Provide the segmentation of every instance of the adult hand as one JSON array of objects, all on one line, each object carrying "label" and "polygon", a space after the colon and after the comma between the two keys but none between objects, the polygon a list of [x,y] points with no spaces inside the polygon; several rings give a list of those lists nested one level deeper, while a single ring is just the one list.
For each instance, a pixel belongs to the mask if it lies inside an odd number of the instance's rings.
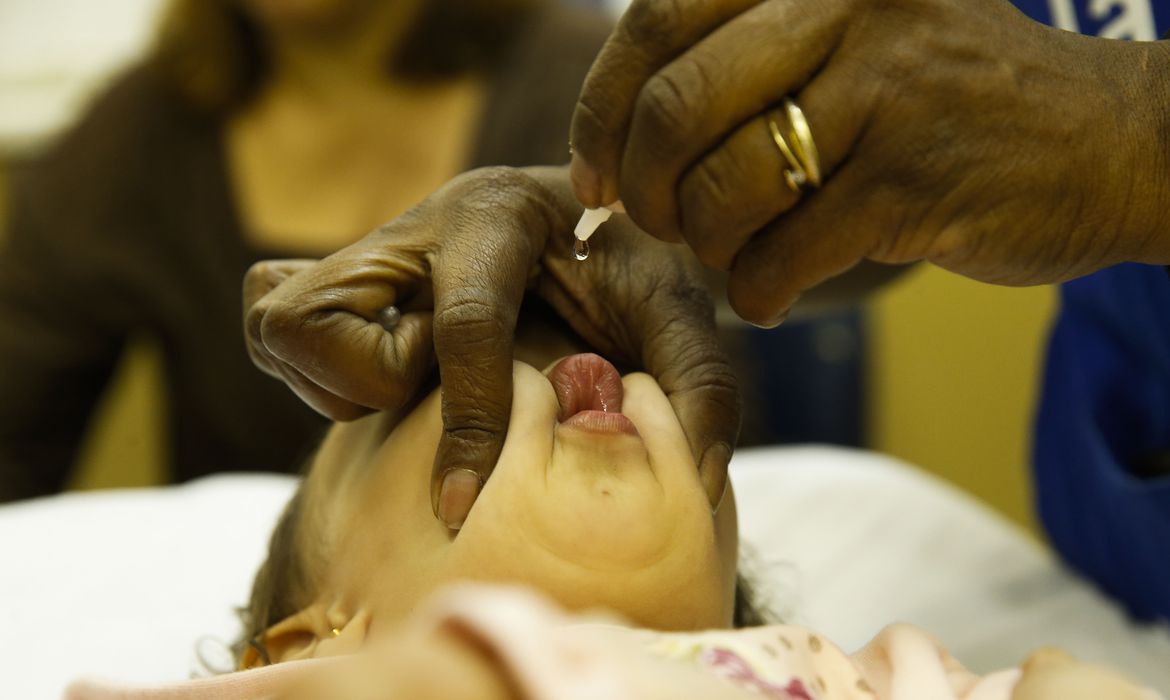
[{"label": "adult hand", "polygon": [[[741,317],[761,325],[778,324],[803,292],[865,260],[899,264],[923,259],[978,280],[1015,286],[1065,280],[1120,261],[1170,263],[1170,50],[1166,42],[1135,43],[1088,38],[1035,24],[1003,0],[817,0],[635,0],[601,52],[584,85],[572,123],[572,177],[576,196],[589,207],[620,199],[631,217],[645,230],[664,240],[684,240],[706,265],[731,271],[728,300]],[[822,188],[799,195],[784,183],[785,162],[771,135],[767,121],[790,95],[806,114],[826,178]]]},{"label": "adult hand", "polygon": [[[245,330],[251,355],[260,368],[284,381],[311,406],[335,420],[350,420],[375,410],[400,410],[418,391],[437,360],[442,386],[443,431],[435,464],[431,498],[438,516],[449,524],[461,523],[479,490],[476,484],[443,485],[447,475],[475,471],[481,483],[491,473],[502,447],[510,414],[513,340],[520,304],[527,289],[543,297],[585,341],[616,362],[645,369],[657,379],[680,418],[713,505],[720,499],[739,424],[738,396],[733,373],[716,344],[713,311],[696,266],[678,248],[652,240],[625,221],[615,221],[595,238],[594,252],[585,263],[572,258],[572,230],[580,209],[572,197],[564,169],[515,170],[499,168],[475,171],[458,177],[415,208],[356,243],[313,265],[302,261],[259,264],[250,271],[245,286]],[[389,329],[380,314],[392,304],[404,312]]]}]

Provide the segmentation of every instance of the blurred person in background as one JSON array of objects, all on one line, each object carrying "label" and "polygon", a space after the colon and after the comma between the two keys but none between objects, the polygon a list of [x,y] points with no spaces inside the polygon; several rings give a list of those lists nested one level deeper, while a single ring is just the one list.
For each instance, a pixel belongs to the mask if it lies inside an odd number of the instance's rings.
[{"label": "blurred person in background", "polygon": [[214,471],[286,470],[303,460],[327,423],[281,385],[252,368],[240,327],[240,282],[251,264],[266,257],[324,257],[399,214],[463,170],[490,164],[520,165],[564,162],[568,155],[565,133],[581,81],[609,29],[605,19],[540,0],[176,0],[164,20],[154,51],[113,85],[51,150],[13,174],[6,235],[0,243],[0,502],[49,493],[65,487],[88,422],[132,334],[156,336],[164,356],[170,440],[170,478],[182,481]]}]

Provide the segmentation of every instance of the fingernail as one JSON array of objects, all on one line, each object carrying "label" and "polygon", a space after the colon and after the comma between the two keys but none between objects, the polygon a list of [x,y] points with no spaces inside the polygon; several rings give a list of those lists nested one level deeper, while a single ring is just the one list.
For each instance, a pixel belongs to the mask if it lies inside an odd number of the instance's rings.
[{"label": "fingernail", "polygon": [[713,445],[706,450],[701,458],[699,467],[700,477],[708,496],[712,509],[712,514],[717,511],[726,493],[728,481],[727,470],[731,457],[731,448],[725,443],[720,442]]},{"label": "fingernail", "polygon": [[440,491],[437,513],[439,518],[449,529],[457,530],[462,527],[482,487],[482,483],[477,473],[471,470],[463,468],[455,468],[449,470],[444,474]]},{"label": "fingernail", "polygon": [[773,329],[779,326],[788,318],[789,313],[787,310],[776,316],[759,323],[750,320],[749,323],[757,328],[768,330]]},{"label": "fingernail", "polygon": [[588,208],[595,208],[604,204],[601,200],[602,190],[602,183],[600,173],[583,159],[579,153],[574,153],[571,160],[569,172],[572,185],[575,193],[581,203]]}]

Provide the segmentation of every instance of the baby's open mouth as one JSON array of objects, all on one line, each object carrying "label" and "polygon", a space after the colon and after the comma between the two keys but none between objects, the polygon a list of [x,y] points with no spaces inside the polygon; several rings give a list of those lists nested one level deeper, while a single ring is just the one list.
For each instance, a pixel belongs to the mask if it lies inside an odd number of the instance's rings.
[{"label": "baby's open mouth", "polygon": [[629,418],[622,414],[623,387],[620,374],[612,364],[596,354],[584,353],[567,357],[559,362],[547,375],[555,391],[559,403],[558,422],[596,433],[621,433],[638,435],[637,429]]}]

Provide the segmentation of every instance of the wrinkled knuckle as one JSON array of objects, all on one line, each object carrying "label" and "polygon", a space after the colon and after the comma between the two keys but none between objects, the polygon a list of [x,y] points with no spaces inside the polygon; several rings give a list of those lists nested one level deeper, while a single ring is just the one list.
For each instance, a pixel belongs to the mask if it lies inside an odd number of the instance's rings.
[{"label": "wrinkled knuckle", "polygon": [[276,288],[281,280],[276,273],[270,261],[261,261],[254,264],[246,271],[241,289],[245,309],[249,308]]},{"label": "wrinkled knuckle", "polygon": [[743,179],[743,170],[735,158],[727,150],[719,149],[695,168],[697,178],[695,195],[711,206],[717,207],[724,211],[730,210],[736,184]]},{"label": "wrinkled knuckle", "polygon": [[[728,69],[720,66],[718,57],[712,56],[708,52],[698,55],[689,55],[678,61],[661,74],[673,82],[685,109],[697,112],[700,108],[713,102],[719,94],[718,85],[721,78]],[[684,110],[684,114],[690,113]]]},{"label": "wrinkled knuckle", "polygon": [[492,346],[499,344],[511,333],[510,324],[498,298],[484,290],[461,290],[457,298],[448,301],[434,314],[433,329],[436,345],[442,347],[450,347],[455,344],[462,348]]},{"label": "wrinkled knuckle", "polygon": [[301,342],[308,322],[299,305],[281,300],[257,304],[253,310],[260,314],[258,332],[258,337],[266,348],[283,357],[287,351],[296,349]]},{"label": "wrinkled knuckle", "polygon": [[732,415],[737,423],[743,406],[738,377],[730,367],[725,366],[720,372],[712,377],[708,384],[711,389],[712,400],[718,403]]},{"label": "wrinkled knuckle", "polygon": [[592,150],[600,146],[602,141],[615,135],[615,131],[618,127],[610,116],[607,105],[613,102],[610,95],[604,93],[597,95],[592,91],[583,91],[575,106],[571,128],[573,149],[588,157],[593,156]]},{"label": "wrinkled knuckle", "polygon": [[685,391],[700,394],[704,402],[713,403],[737,415],[739,406],[739,382],[726,354],[720,349],[714,337],[679,328],[674,341],[670,343],[673,365],[680,374],[680,383],[685,383]]},{"label": "wrinkled knuckle", "polygon": [[716,415],[722,418],[715,423],[732,433],[730,442],[734,443],[734,434],[738,432],[743,403],[738,380],[728,366],[714,369],[703,375],[703,384],[700,388],[700,399],[706,407],[708,415]]},{"label": "wrinkled knuckle", "polygon": [[713,337],[695,334],[688,329],[680,329],[678,340],[671,345],[679,368],[684,368],[687,376],[693,378],[695,383],[706,385],[709,378],[717,378],[730,371],[727,358],[719,348]]},{"label": "wrinkled knuckle", "polygon": [[709,217],[701,216],[713,211],[725,212],[731,205],[733,169],[728,162],[731,159],[719,151],[701,162],[687,179],[684,185],[684,191],[686,198],[699,205],[696,209],[696,224],[707,224]]},{"label": "wrinkled knuckle", "polygon": [[659,73],[647,80],[639,94],[635,108],[635,119],[641,119],[647,128],[647,133],[656,136],[661,150],[666,150],[669,137],[679,137],[686,134],[688,115],[695,113],[688,105],[690,101],[682,87],[672,76]]},{"label": "wrinkled knuckle", "polygon": [[452,183],[455,196],[447,202],[451,212],[455,216],[477,222],[496,221],[504,214],[524,219],[535,214],[543,215],[550,196],[543,184],[530,174],[520,169],[504,166],[493,166],[476,169],[463,174]]},{"label": "wrinkled knuckle", "polygon": [[520,170],[506,166],[489,166],[468,171],[456,177],[452,182],[452,187],[457,191],[456,206],[461,206],[465,204],[475,205],[484,200],[490,201],[517,187],[521,187],[527,178]]},{"label": "wrinkled knuckle", "polygon": [[522,170],[517,168],[505,166],[488,166],[475,171],[482,187],[489,193],[505,193],[514,192],[527,193],[540,187],[539,183],[531,176]]},{"label": "wrinkled knuckle", "polygon": [[709,159],[704,161],[691,172],[684,181],[680,193],[680,225],[683,236],[704,265],[724,270],[729,269],[733,258],[733,252],[727,252],[716,233],[720,226],[731,215],[732,195],[726,173],[718,163],[712,163]]},{"label": "wrinkled knuckle", "polygon": [[260,284],[266,282],[274,277],[273,262],[269,260],[262,260],[251,265],[246,272],[244,279],[246,284]]},{"label": "wrinkled knuckle", "polygon": [[701,355],[697,371],[704,386],[709,390],[717,394],[730,397],[737,407],[740,385],[739,380],[726,354],[718,349],[709,350]]},{"label": "wrinkled knuckle", "polygon": [[620,33],[623,39],[632,46],[637,46],[656,53],[667,50],[677,42],[679,36],[686,28],[686,14],[680,0],[635,0],[629,7],[621,20]]},{"label": "wrinkled knuckle", "polygon": [[448,443],[457,449],[469,451],[479,450],[498,443],[503,434],[503,428],[493,423],[478,422],[473,418],[469,419],[465,418],[460,424],[444,428],[444,436]]}]

